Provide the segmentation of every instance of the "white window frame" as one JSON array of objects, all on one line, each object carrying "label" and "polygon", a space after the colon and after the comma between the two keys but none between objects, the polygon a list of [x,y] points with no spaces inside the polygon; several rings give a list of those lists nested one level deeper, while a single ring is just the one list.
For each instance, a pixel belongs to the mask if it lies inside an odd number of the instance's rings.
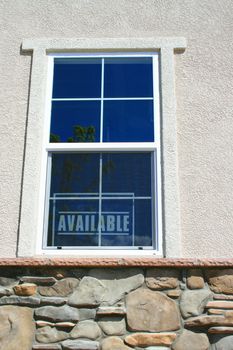
[{"label": "white window frame", "polygon": [[[154,255],[160,257],[181,257],[181,243],[179,203],[177,154],[176,139],[176,108],[174,74],[174,50],[184,50],[186,46],[185,38],[169,38],[119,39],[79,39],[24,40],[23,45],[23,51],[33,51],[33,59],[31,77],[31,84],[28,119],[23,185],[19,242],[17,256],[64,255],[87,256],[123,256],[127,255],[146,256]],[[159,249],[155,250],[89,250],[42,249],[42,242],[44,215],[45,192],[47,159],[47,152],[54,150],[77,150],[77,144],[54,145],[48,144],[48,137],[50,118],[50,100],[47,94],[51,94],[52,70],[48,63],[53,55],[71,57],[73,53],[98,55],[102,57],[118,52],[121,57],[126,53],[142,56],[155,53],[154,57],[160,58],[159,67],[159,73],[154,70],[154,77],[160,87],[160,96],[153,96],[160,101],[161,110],[156,102],[155,116],[156,130],[159,126],[160,120],[162,121],[159,136],[161,135],[161,149],[156,145],[158,159],[162,166],[162,180],[158,175],[158,203],[163,203],[163,210],[159,209],[158,221],[159,225],[158,241]],[[107,151],[123,149],[130,151],[140,150],[155,151],[155,143],[122,143],[119,148],[119,143],[95,144],[94,150]],[[80,145],[82,151],[93,151],[93,145],[89,144]],[[158,114],[161,118],[156,118]]]}]

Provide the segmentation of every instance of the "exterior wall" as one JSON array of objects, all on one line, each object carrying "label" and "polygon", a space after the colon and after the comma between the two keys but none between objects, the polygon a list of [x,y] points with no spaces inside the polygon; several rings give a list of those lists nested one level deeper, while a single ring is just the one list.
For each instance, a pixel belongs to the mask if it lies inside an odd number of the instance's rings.
[{"label": "exterior wall", "polygon": [[162,350],[211,350],[232,349],[233,329],[233,269],[209,268],[160,267],[148,268],[91,268],[35,266],[30,268],[25,266],[12,267],[0,266],[0,347],[9,350],[16,348],[24,350],[85,350],[128,350],[133,349]]},{"label": "exterior wall", "polygon": [[82,0],[49,1],[41,0],[1,0],[0,5],[1,20],[0,54],[1,104],[0,108],[1,118],[0,124],[1,142],[1,203],[0,212],[1,238],[0,256],[15,256],[17,251],[18,229],[20,210],[21,186],[23,167],[30,74],[31,57],[20,53],[20,45],[25,38],[114,37],[134,37],[183,36],[187,38],[188,46],[184,54],[176,56],[176,80],[178,137],[178,163],[179,167],[182,237],[182,257],[231,257],[233,252],[232,223],[232,213],[233,199],[231,194],[232,180],[232,133],[233,129],[232,118],[233,91],[232,54],[232,34],[233,24],[232,17],[233,3],[229,0],[194,1],[188,0],[168,1],[136,0]]}]

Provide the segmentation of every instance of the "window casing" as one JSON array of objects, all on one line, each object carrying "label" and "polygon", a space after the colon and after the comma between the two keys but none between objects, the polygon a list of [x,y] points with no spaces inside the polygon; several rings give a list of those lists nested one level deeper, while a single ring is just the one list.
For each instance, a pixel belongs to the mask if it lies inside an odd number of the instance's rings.
[{"label": "window casing", "polygon": [[[92,249],[68,249],[44,249],[47,243],[43,234],[47,207],[45,208],[46,197],[45,188],[49,180],[47,174],[48,156],[49,152],[64,152],[67,144],[49,144],[52,81],[51,56],[61,57],[73,56],[94,53],[101,57],[104,52],[108,54],[119,52],[133,54],[137,51],[140,56],[143,52],[159,53],[159,77],[161,116],[161,150],[162,178],[160,183],[159,177],[156,183],[161,192],[162,201],[158,197],[158,203],[162,202],[163,212],[162,216],[163,228],[158,233],[158,250],[150,249],[136,250],[132,249],[116,250],[112,254],[111,250],[94,250],[94,256],[116,257],[139,256],[147,256],[154,255],[168,257],[182,257],[179,201],[177,149],[176,109],[174,52],[178,54],[183,53],[187,47],[186,39],[181,37],[171,37],[131,38],[61,38],[27,39],[22,42],[22,53],[33,57],[30,76],[29,101],[25,147],[24,166],[20,212],[19,235],[17,239],[17,257],[40,256],[71,256],[80,257],[89,255]],[[123,146],[125,151],[154,151],[156,146],[146,142],[142,144],[127,142],[122,142],[118,148]],[[95,143],[95,150],[101,152],[114,150],[115,142],[110,145]],[[93,144],[83,143],[82,152],[93,150]],[[76,145],[70,143],[68,147],[70,151],[78,152]]]},{"label": "window casing", "polygon": [[124,251],[146,250],[161,251],[161,183],[160,150],[159,63],[159,53],[104,53],[99,54],[49,54],[49,73],[47,115],[46,133],[44,149],[46,153],[47,165],[47,173],[42,250],[73,250],[92,251],[100,253],[105,250]]}]

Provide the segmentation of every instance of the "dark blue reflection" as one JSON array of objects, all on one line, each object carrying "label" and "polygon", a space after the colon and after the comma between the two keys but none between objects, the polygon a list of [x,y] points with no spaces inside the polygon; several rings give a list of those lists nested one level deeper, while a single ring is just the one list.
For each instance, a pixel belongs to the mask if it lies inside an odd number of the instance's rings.
[{"label": "dark blue reflection", "polygon": [[103,153],[102,185],[102,189],[103,193],[131,193],[135,196],[151,196],[151,152],[133,153],[127,153]]},{"label": "dark blue reflection", "polygon": [[67,194],[72,193],[97,193],[99,190],[99,154],[95,153],[52,153],[52,159],[51,182],[50,196],[53,197],[55,193],[63,193]]},{"label": "dark blue reflection", "polygon": [[101,59],[95,58],[56,58],[54,61],[54,73],[53,94],[53,98],[96,98],[101,96]]},{"label": "dark blue reflection", "polygon": [[153,242],[152,241],[152,201],[150,200],[146,200],[138,199],[140,200],[135,200],[135,246],[152,246]]},{"label": "dark blue reflection", "polygon": [[100,101],[54,101],[52,104],[51,123],[51,127],[50,142],[100,142]]},{"label": "dark blue reflection", "polygon": [[104,75],[105,76],[104,83],[104,97],[153,97],[153,90],[152,67],[152,58],[149,57],[143,58],[130,57],[132,58],[105,58]]},{"label": "dark blue reflection", "polygon": [[153,101],[145,101],[141,100],[139,101],[104,101],[104,119],[103,124],[104,128],[103,141],[106,142],[154,142],[154,133],[153,110]]},{"label": "dark blue reflection", "polygon": [[103,246],[113,246],[111,247],[120,246],[124,247],[127,246],[134,246],[134,228],[133,224],[134,208],[134,203],[132,198],[126,197],[124,200],[114,197],[110,200],[102,199],[102,207],[101,244]]},{"label": "dark blue reflection", "polygon": [[94,246],[98,245],[98,223],[99,201],[97,200],[63,199],[58,196],[54,199],[50,200],[49,223],[49,227],[48,246]]}]

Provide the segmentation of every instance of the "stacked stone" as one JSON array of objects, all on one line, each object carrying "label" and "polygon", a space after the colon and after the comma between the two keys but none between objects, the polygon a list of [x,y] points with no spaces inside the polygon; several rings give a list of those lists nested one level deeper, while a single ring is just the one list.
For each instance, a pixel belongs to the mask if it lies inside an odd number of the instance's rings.
[{"label": "stacked stone", "polygon": [[210,269],[205,271],[205,277],[200,269],[150,268],[144,270],[136,268],[114,269],[71,269],[67,268],[62,271],[47,271],[47,275],[41,276],[44,271],[31,271],[28,276],[22,275],[16,278],[0,277],[0,348],[6,350],[79,350],[137,350],[141,349],[152,350],[233,350],[233,270]]}]

